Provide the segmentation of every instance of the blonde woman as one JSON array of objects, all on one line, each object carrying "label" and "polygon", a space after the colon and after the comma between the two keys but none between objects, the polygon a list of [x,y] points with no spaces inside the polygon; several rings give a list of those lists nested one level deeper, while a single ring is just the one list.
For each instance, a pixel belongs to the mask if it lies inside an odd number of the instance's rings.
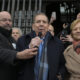
[{"label": "blonde woman", "polygon": [[66,80],[80,80],[80,20],[76,19],[78,20],[73,21],[70,28],[71,30],[71,35],[73,39],[72,45],[70,45],[64,52],[64,56],[66,61],[66,65],[65,63],[67,69],[70,74],[69,78]]}]

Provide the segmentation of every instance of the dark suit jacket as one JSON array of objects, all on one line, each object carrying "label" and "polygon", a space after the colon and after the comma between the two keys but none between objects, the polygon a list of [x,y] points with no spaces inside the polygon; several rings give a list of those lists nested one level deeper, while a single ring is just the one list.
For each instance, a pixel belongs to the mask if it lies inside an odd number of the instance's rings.
[{"label": "dark suit jacket", "polygon": [[[64,66],[65,62],[63,55],[63,50],[64,50],[62,42],[57,38],[55,37],[51,37],[50,40],[49,39],[47,46],[48,44],[47,48],[48,50],[47,54],[48,60],[49,69],[49,73],[48,76],[49,74],[49,79],[47,80],[57,80],[57,76],[56,78],[57,74],[59,74],[59,72],[62,76],[63,77],[64,76],[65,68]],[[19,69],[18,80],[35,80],[34,77],[34,64],[35,60],[34,62],[35,56],[34,58],[22,61],[22,63],[19,67]],[[23,36],[18,40],[17,45],[17,50],[19,50],[20,51],[25,49],[28,48],[29,42],[30,44],[31,38],[35,37],[33,35],[33,33],[30,33],[30,34]]]},{"label": "dark suit jacket", "polygon": [[[14,66],[14,61],[16,57],[16,54],[17,52],[13,50],[13,48],[11,44],[7,38],[3,35],[0,33],[0,80],[16,80],[16,70]],[[6,32],[5,31],[5,33],[6,33]]]}]

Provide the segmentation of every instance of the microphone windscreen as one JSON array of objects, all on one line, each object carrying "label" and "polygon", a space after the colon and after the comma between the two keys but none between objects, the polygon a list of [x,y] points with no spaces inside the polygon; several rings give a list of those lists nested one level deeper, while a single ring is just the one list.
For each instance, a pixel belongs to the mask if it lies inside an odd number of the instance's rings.
[{"label": "microphone windscreen", "polygon": [[38,35],[41,39],[42,33],[43,32],[40,32],[39,31]]}]

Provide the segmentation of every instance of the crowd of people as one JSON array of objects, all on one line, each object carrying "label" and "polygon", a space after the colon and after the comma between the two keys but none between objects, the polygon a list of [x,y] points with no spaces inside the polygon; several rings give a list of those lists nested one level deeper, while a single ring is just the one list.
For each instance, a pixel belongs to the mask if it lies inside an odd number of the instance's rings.
[{"label": "crowd of people", "polygon": [[[30,33],[26,34],[22,34],[22,33],[21,29],[16,27],[12,27],[12,22],[11,15],[10,13],[6,11],[2,11],[1,13],[0,11],[0,79],[3,80],[80,80],[80,66],[79,68],[80,61],[79,63],[80,55],[80,18],[80,12],[77,16],[76,20],[73,21],[70,26],[70,33],[65,35],[60,34],[59,38],[56,36],[55,35],[54,28],[50,23],[47,16],[43,13],[39,13],[35,15],[33,19],[32,30]],[[64,24],[63,26],[66,28],[67,26]],[[66,47],[65,48],[65,44],[67,43]]]}]

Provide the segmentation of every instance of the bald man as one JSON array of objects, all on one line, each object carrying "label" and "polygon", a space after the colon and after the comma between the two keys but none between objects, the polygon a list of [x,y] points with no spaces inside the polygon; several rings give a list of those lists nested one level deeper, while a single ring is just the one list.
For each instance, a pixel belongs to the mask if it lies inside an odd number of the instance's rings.
[{"label": "bald man", "polygon": [[[28,59],[32,58],[33,57],[37,54],[37,48],[27,49],[26,49],[23,51],[19,52],[15,51],[12,45],[11,31],[12,25],[12,21],[10,13],[6,12],[7,11],[3,11],[1,12],[0,13],[0,80],[16,80],[16,68],[15,68],[18,63],[19,60]],[[36,44],[38,47],[39,43],[37,43]],[[38,42],[41,40],[39,39],[38,39]]]},{"label": "bald man", "polygon": [[8,12],[4,11],[2,12],[0,12],[0,27],[2,27],[9,30],[12,28],[12,21],[11,16]]}]

